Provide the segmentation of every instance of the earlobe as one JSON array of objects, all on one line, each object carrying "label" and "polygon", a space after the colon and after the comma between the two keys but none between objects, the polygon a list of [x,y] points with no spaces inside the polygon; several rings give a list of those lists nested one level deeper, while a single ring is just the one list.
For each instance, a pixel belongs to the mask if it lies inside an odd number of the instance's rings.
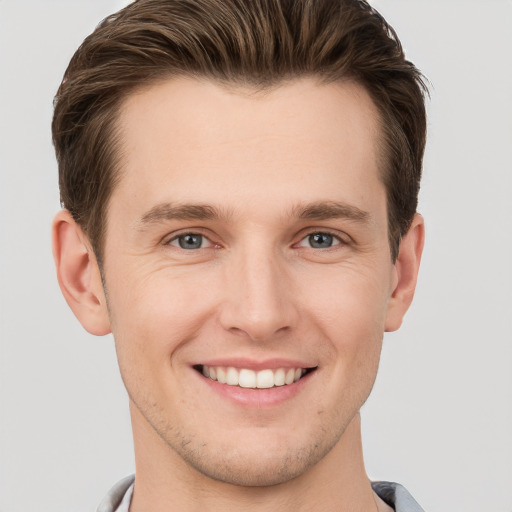
[{"label": "earlobe", "polygon": [[401,325],[403,318],[411,303],[414,295],[424,242],[425,234],[424,222],[423,217],[419,214],[415,214],[414,218],[408,231],[401,241],[398,258],[395,263],[395,284],[389,301],[386,320],[385,329],[388,332],[397,330]]},{"label": "earlobe", "polygon": [[52,227],[52,245],[58,280],[62,292],[68,304],[77,318],[85,329],[93,335],[104,335],[111,332],[105,296],[101,280],[101,276],[96,258],[86,236],[67,210],[62,210],[55,216]]}]

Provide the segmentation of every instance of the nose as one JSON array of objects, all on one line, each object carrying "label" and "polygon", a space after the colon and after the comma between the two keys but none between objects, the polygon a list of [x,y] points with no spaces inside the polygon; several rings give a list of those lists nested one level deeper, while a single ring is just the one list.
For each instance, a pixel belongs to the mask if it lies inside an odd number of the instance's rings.
[{"label": "nose", "polygon": [[223,328],[229,332],[244,336],[256,341],[267,341],[292,329],[296,324],[298,317],[297,309],[293,296],[293,281],[286,265],[278,256],[269,251],[261,250],[257,251],[248,251],[241,255],[233,257],[224,274],[224,299],[220,313],[220,321]]}]

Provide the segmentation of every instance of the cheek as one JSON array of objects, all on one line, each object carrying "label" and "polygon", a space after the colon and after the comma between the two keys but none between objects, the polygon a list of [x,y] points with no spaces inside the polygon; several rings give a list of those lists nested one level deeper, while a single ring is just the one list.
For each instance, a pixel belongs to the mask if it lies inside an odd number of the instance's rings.
[{"label": "cheek", "polygon": [[378,367],[385,323],[389,291],[388,283],[389,279],[385,272],[365,271],[360,268],[356,269],[345,268],[323,280],[316,276],[315,283],[322,286],[311,287],[307,296],[308,304],[303,310],[311,315],[311,319],[322,332],[329,358],[336,362],[336,371],[341,372],[341,378],[348,384],[356,380],[367,386],[373,382]]},{"label": "cheek", "polygon": [[379,332],[383,333],[385,320],[390,294],[390,285],[391,273],[384,269],[380,271],[372,266],[364,267],[352,267],[347,265],[336,269],[320,269],[301,290],[301,294],[304,298],[305,305],[304,309],[313,313],[324,327],[338,333],[336,337],[349,339],[353,337],[372,338],[371,333]]},{"label": "cheek", "polygon": [[113,275],[111,281],[116,286],[108,287],[111,323],[116,345],[117,353],[121,369],[126,368],[131,373],[141,373],[165,371],[171,363],[181,344],[185,344],[196,336],[200,327],[206,323],[213,308],[214,297],[198,284],[161,270],[146,276],[131,274],[122,280]]}]

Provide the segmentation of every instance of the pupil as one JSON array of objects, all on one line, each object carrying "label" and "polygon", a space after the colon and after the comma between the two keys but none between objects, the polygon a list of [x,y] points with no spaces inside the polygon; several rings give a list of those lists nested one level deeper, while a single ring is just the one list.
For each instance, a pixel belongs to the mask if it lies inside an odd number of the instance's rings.
[{"label": "pupil", "polygon": [[188,234],[179,237],[179,244],[181,248],[186,249],[196,249],[201,247],[202,243],[202,235]]},{"label": "pupil", "polygon": [[333,240],[333,236],[325,233],[316,233],[309,236],[311,246],[315,248],[327,248],[332,246]]}]

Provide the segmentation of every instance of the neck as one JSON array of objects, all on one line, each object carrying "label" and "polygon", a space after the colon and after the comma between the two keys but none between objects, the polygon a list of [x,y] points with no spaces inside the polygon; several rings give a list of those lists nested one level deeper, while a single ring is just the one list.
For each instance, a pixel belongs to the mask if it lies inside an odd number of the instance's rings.
[{"label": "neck", "polygon": [[278,485],[258,487],[248,487],[216,481],[198,472],[181,459],[174,451],[165,444],[149,425],[134,420],[138,412],[132,406],[132,418],[134,430],[136,469],[136,482],[130,512],[140,512],[148,510],[155,512],[188,512],[204,510],[213,510],[253,512],[276,509],[285,512],[303,512],[313,510],[363,512],[377,510],[375,496],[365,472],[362,455],[360,418],[359,413],[355,416],[333,449],[321,460],[298,477]]}]

